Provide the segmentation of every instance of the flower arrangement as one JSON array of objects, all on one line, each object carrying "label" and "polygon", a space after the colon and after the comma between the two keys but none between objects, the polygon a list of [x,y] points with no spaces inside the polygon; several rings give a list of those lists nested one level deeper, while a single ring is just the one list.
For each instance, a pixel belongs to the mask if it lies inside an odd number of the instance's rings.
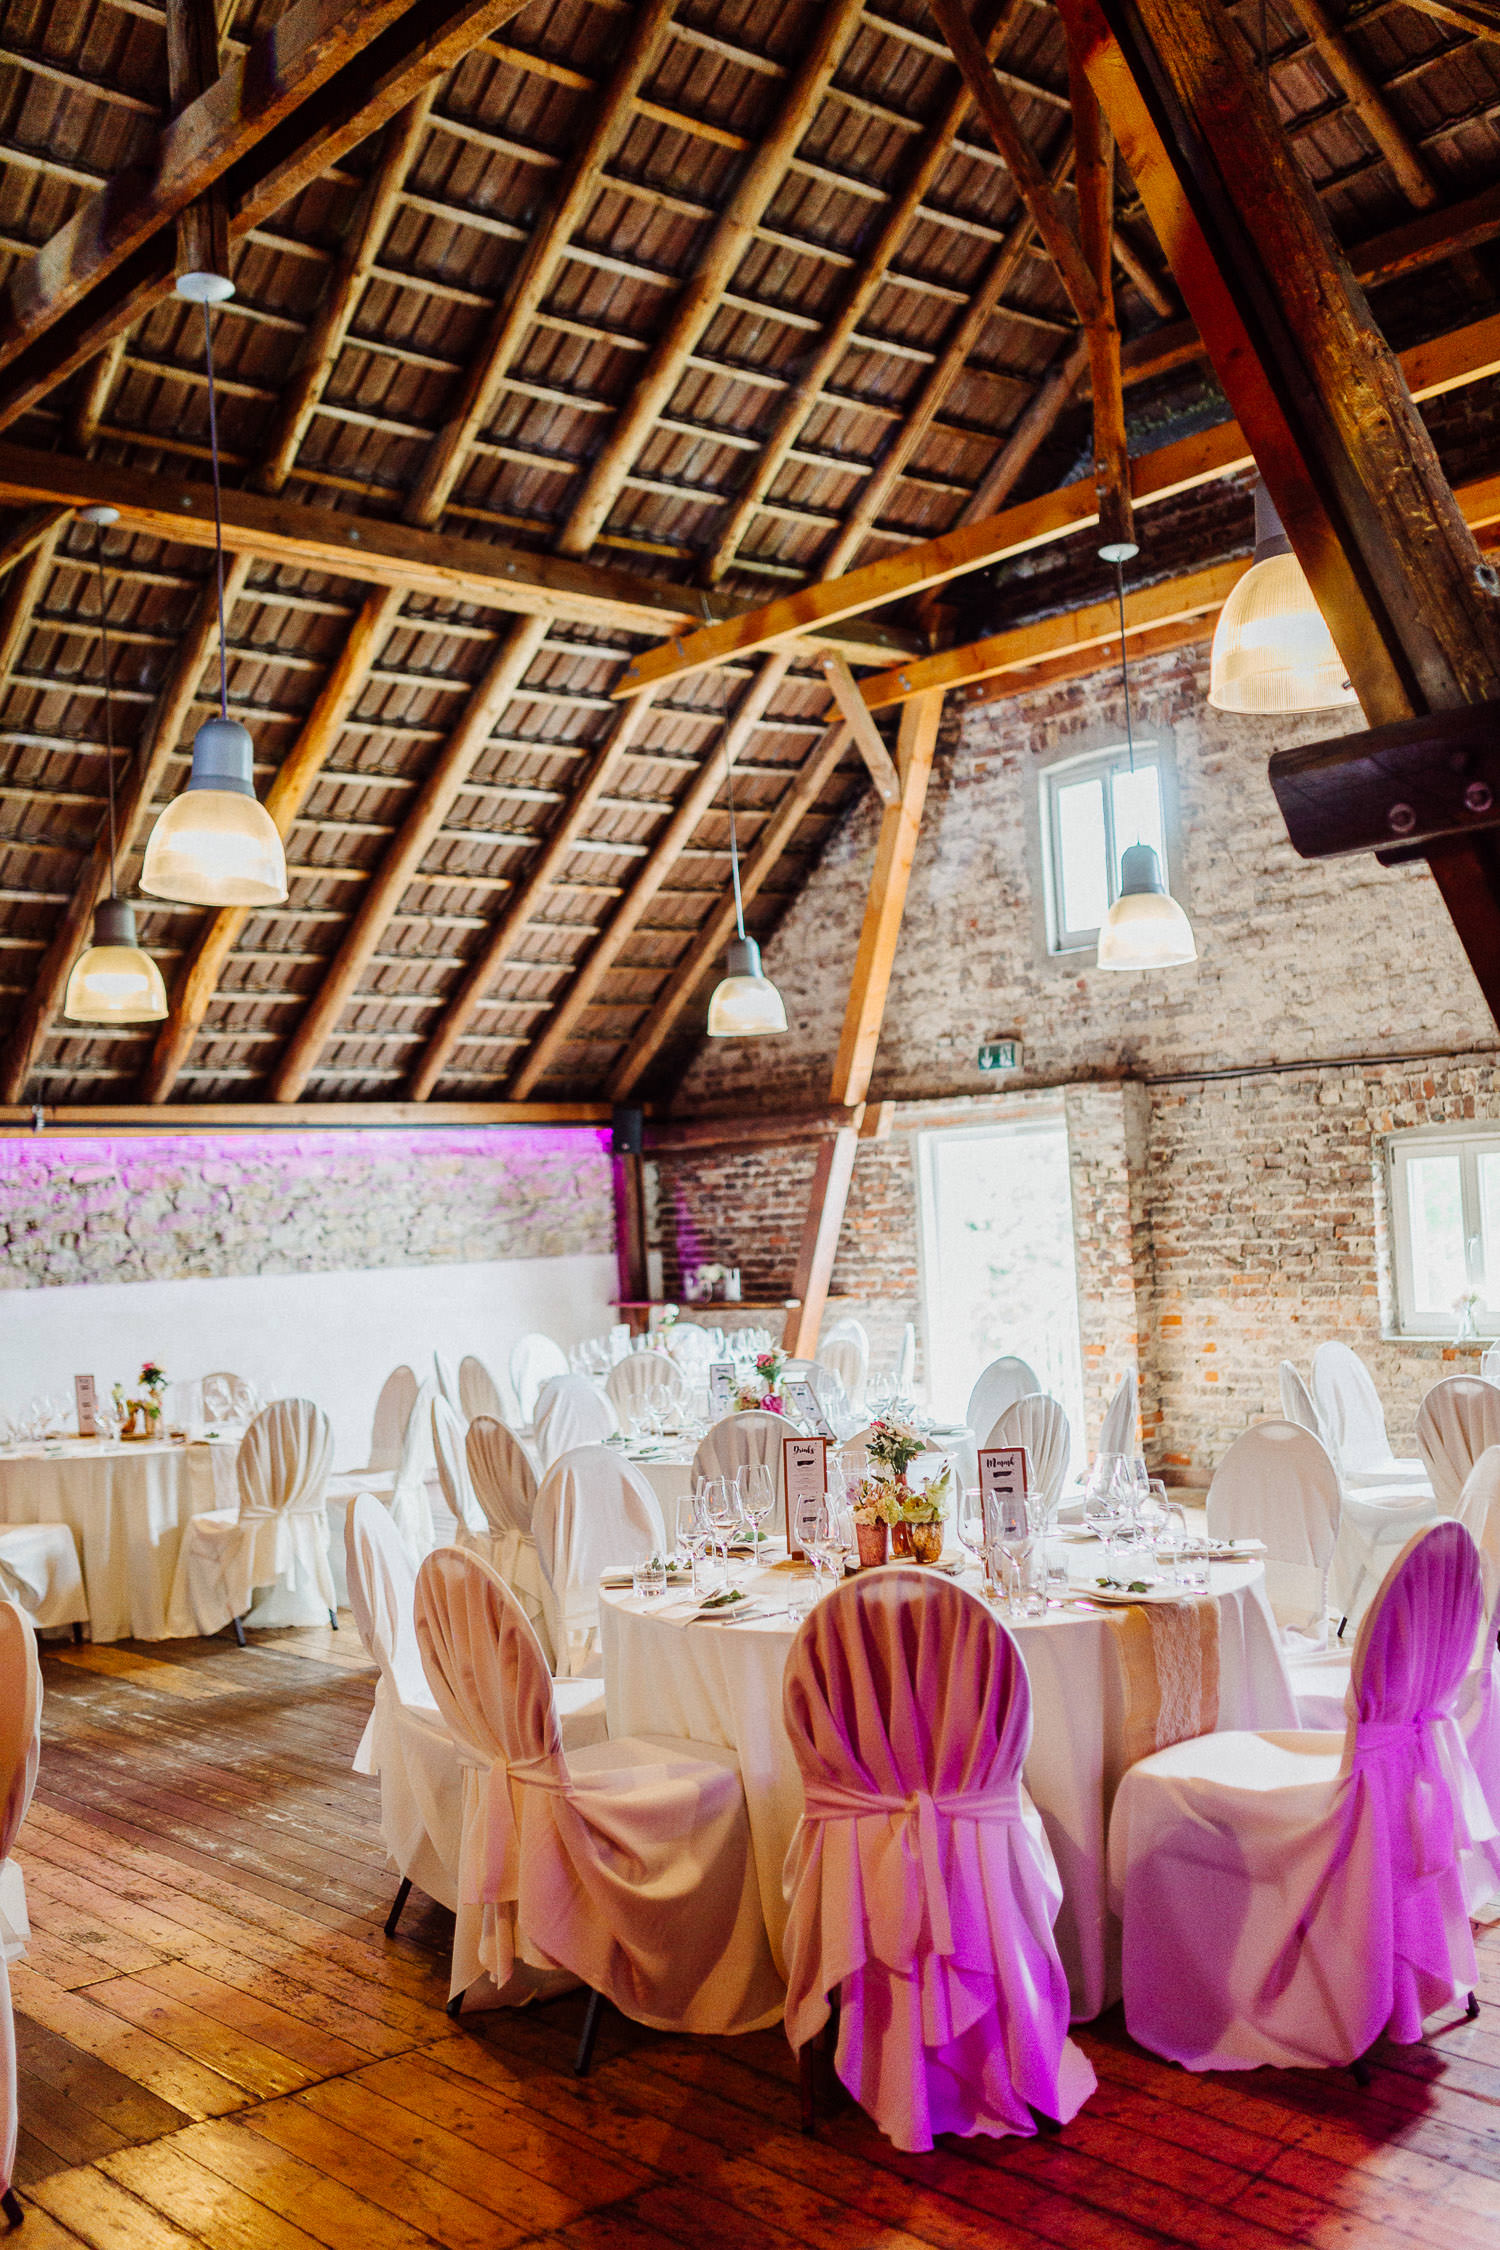
[{"label": "flower arrangement", "polygon": [[904,1485],[909,1464],[927,1449],[927,1442],[911,1423],[895,1415],[878,1418],[872,1425],[865,1445],[868,1458],[879,1465],[883,1472],[898,1485]]},{"label": "flower arrangement", "polygon": [[[126,1398],[122,1385],[116,1383],[112,1389],[112,1399],[124,1437],[153,1436],[160,1422],[168,1377],[158,1363],[148,1360],[141,1365],[138,1383],[144,1395]],[[137,1430],[138,1419],[142,1426]]]},{"label": "flower arrangement", "polygon": [[752,1377],[739,1385],[734,1400],[735,1411],[760,1410],[783,1414],[786,1408],[780,1390],[786,1355],[778,1347],[757,1356]]},{"label": "flower arrangement", "polygon": [[945,1519],[952,1481],[952,1469],[946,1466],[939,1475],[926,1481],[914,1491],[910,1490],[901,1505],[900,1516],[902,1521],[909,1524],[923,1524],[940,1523]]},{"label": "flower arrangement", "polygon": [[166,1389],[168,1379],[165,1373],[158,1364],[148,1360],[142,1364],[138,1382],[159,1402],[159,1394]]}]

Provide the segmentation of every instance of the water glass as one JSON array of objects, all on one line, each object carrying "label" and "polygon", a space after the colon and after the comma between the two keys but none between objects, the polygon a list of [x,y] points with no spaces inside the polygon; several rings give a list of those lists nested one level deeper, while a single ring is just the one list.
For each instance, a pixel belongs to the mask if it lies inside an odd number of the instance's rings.
[{"label": "water glass", "polygon": [[633,1565],[632,1584],[635,1595],[648,1603],[664,1599],[667,1589],[667,1573],[665,1559],[658,1555]]}]

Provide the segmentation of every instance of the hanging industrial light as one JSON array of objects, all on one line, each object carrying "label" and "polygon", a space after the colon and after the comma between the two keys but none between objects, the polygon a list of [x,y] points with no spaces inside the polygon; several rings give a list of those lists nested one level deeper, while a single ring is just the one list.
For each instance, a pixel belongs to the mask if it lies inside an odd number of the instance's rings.
[{"label": "hanging industrial light", "polygon": [[1232,590],[1220,613],[1213,637],[1208,702],[1217,709],[1243,714],[1277,716],[1315,712],[1358,702],[1345,667],[1262,480],[1255,485],[1255,543],[1253,565]]},{"label": "hanging industrial light", "polygon": [[728,736],[726,683],[726,705],[721,723],[730,832],[731,866],[737,935],[727,948],[726,974],[715,988],[708,1005],[707,1035],[718,1038],[746,1038],[787,1032],[788,1026],[784,1002],[776,986],[763,973],[759,945],[745,931],[738,853],[732,771]]},{"label": "hanging industrial light", "polygon": [[95,560],[98,582],[101,669],[105,726],[106,782],[109,853],[109,894],[94,909],[92,942],[72,967],[62,1007],[67,1018],[83,1023],[126,1023],[160,1020],[168,1011],[161,971],[138,943],[133,907],[118,896],[116,882],[116,834],[111,684],[106,610],[107,596],[103,556],[103,529],[119,519],[116,508],[96,505],[80,511],[81,519],[96,527]]},{"label": "hanging industrial light", "polygon": [[184,790],[159,815],[147,847],[141,878],[142,888],[156,896],[207,906],[257,906],[279,903],[288,895],[282,838],[253,790],[253,742],[247,730],[228,715],[224,597],[224,565],[211,306],[233,295],[233,284],[218,274],[193,272],[178,276],[176,294],[203,307],[214,503],[219,636],[219,716],[204,723],[195,733],[190,774]]},{"label": "hanging industrial light", "polygon": [[[1155,848],[1139,841],[1122,852],[1119,891],[1101,926],[1097,950],[1097,967],[1117,971],[1164,968],[1186,964],[1198,958],[1196,944],[1188,917],[1166,888]],[[1122,548],[1100,549],[1115,568],[1120,628],[1120,657],[1130,771],[1134,774],[1135,760],[1126,638]]]}]

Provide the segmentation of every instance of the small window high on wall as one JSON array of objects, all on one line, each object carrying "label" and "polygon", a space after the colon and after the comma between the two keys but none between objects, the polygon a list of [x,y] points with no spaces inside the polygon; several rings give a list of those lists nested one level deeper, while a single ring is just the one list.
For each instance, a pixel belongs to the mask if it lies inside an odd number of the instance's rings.
[{"label": "small window high on wall", "polygon": [[1040,780],[1049,952],[1062,953],[1093,947],[1109,908],[1118,894],[1121,854],[1132,843],[1152,845],[1164,872],[1169,869],[1160,753],[1155,742],[1137,742],[1133,770],[1126,745],[1116,745],[1044,768]]},{"label": "small window high on wall", "polygon": [[1500,1335],[1500,1129],[1460,1134],[1422,1130],[1394,1136],[1386,1143],[1396,1323],[1402,1334],[1452,1338],[1462,1316],[1464,1298],[1472,1291],[1474,1324],[1484,1335]]},{"label": "small window high on wall", "polygon": [[932,1407],[945,1418],[962,1419],[973,1384],[984,1367],[996,1357],[1018,1355],[1034,1369],[1044,1389],[1062,1402],[1073,1430],[1075,1463],[1081,1458],[1084,1438],[1080,1329],[1067,1130],[1061,1114],[1007,1124],[926,1132],[917,1137],[921,1203],[921,1269],[927,1366]]}]

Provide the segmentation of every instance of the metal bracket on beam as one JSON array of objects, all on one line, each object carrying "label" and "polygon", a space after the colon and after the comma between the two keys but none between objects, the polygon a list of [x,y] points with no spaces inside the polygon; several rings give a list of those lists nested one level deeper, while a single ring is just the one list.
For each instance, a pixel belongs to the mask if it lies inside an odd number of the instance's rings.
[{"label": "metal bracket on beam", "polygon": [[1400,720],[1356,734],[1272,754],[1267,771],[1293,846],[1303,858],[1317,859],[1366,851],[1409,857],[1431,842],[1500,826],[1500,702],[1490,701]]}]

